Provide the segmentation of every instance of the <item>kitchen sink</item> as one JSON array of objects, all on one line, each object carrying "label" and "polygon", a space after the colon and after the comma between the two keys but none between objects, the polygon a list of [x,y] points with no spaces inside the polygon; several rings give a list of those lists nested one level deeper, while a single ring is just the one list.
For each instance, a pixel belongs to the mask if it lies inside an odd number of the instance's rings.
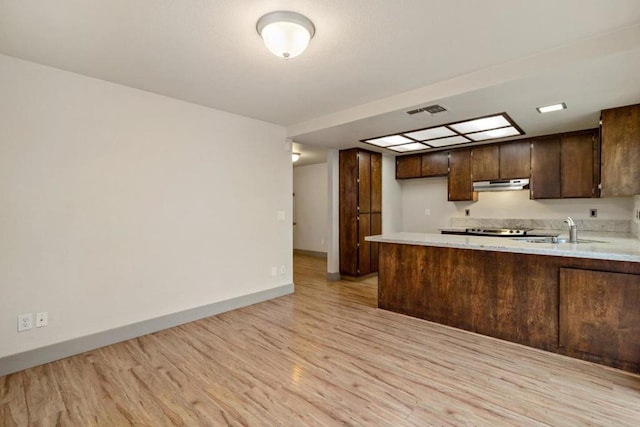
[{"label": "kitchen sink", "polygon": [[[546,237],[533,237],[515,238],[511,240],[523,241],[529,243],[538,243],[557,244],[561,244],[570,243],[568,238],[561,238],[550,236]],[[582,239],[578,239],[577,243],[607,243],[602,241]]]}]

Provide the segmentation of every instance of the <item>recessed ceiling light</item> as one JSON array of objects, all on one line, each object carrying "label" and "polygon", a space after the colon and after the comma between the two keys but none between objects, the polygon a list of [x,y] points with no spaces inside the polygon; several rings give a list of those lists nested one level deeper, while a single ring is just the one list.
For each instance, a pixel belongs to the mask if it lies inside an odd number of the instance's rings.
[{"label": "recessed ceiling light", "polygon": [[540,113],[544,113],[562,110],[567,108],[566,104],[564,103],[558,103],[560,104],[556,104],[542,107],[537,107],[536,110]]},{"label": "recessed ceiling light", "polygon": [[297,153],[293,152],[292,155],[292,162],[297,162],[299,159],[301,155],[299,154],[301,153]]}]

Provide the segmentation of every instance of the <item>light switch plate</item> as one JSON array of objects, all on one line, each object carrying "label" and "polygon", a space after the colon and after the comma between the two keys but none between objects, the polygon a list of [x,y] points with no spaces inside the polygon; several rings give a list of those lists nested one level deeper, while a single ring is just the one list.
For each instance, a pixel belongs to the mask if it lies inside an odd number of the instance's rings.
[{"label": "light switch plate", "polygon": [[277,220],[280,221],[284,221],[286,219],[286,215],[285,211],[277,211]]}]

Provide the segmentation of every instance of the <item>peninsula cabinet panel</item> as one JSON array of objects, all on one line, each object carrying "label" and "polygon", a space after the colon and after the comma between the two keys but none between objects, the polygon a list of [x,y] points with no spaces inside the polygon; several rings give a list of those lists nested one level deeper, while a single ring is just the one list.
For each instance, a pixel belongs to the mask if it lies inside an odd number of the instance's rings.
[{"label": "peninsula cabinet panel", "polygon": [[576,269],[560,268],[560,283],[559,344],[570,353],[575,352],[583,354],[584,358],[598,362],[602,361],[614,367],[626,363],[640,365],[640,275]]},{"label": "peninsula cabinet panel", "polygon": [[421,177],[421,155],[411,155],[409,156],[396,157],[396,179],[402,179],[417,178]]},{"label": "peninsula cabinet panel", "polygon": [[602,124],[601,139],[601,197],[631,196],[640,194],[640,104],[602,111],[601,120]]},{"label": "peninsula cabinet panel", "polygon": [[427,153],[422,155],[421,168],[421,176],[424,177],[446,176],[448,174],[449,162],[449,151],[441,151],[437,152]]},{"label": "peninsula cabinet panel", "polygon": [[560,151],[561,143],[560,136],[536,139],[532,142],[531,153],[530,197],[533,199],[542,199],[561,198],[560,171]]},{"label": "peninsula cabinet panel", "polygon": [[471,176],[471,149],[458,149],[460,150],[451,151],[449,155],[448,201],[475,201],[478,194],[473,192],[473,186]]},{"label": "peninsula cabinet panel", "polygon": [[561,198],[586,198],[597,197],[597,183],[598,185],[597,164],[594,168],[594,151],[597,150],[596,143],[596,137],[594,133],[590,132],[588,133],[563,135],[561,139]]},{"label": "peninsula cabinet panel", "polygon": [[507,143],[500,145],[500,163],[499,167],[501,179],[529,178],[531,174],[531,142],[528,140],[517,142]]},{"label": "peninsula cabinet panel", "polygon": [[339,159],[339,173],[340,177],[339,188],[339,239],[340,273],[352,276],[358,276],[375,272],[376,263],[372,264],[373,251],[373,245],[363,239],[367,236],[380,233],[372,229],[371,215],[375,212],[377,221],[381,216],[381,154],[359,149],[340,150]]},{"label": "peninsula cabinet panel", "polygon": [[500,164],[500,149],[498,145],[489,145],[487,146],[476,147],[471,150],[471,173],[473,181],[480,181],[495,180],[500,178],[500,172],[499,168]]},{"label": "peninsula cabinet panel", "polygon": [[388,243],[379,243],[378,307],[384,309],[538,348],[635,372],[640,372],[640,263],[591,259]]}]

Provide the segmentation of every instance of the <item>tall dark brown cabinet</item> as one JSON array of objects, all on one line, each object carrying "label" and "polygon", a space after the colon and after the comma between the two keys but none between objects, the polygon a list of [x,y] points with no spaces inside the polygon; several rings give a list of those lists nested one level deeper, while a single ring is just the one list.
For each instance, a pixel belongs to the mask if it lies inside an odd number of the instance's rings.
[{"label": "tall dark brown cabinet", "polygon": [[339,192],[339,231],[340,273],[345,275],[360,276],[378,272],[378,244],[366,241],[364,237],[382,233],[381,209],[382,154],[355,148],[339,152]]}]

